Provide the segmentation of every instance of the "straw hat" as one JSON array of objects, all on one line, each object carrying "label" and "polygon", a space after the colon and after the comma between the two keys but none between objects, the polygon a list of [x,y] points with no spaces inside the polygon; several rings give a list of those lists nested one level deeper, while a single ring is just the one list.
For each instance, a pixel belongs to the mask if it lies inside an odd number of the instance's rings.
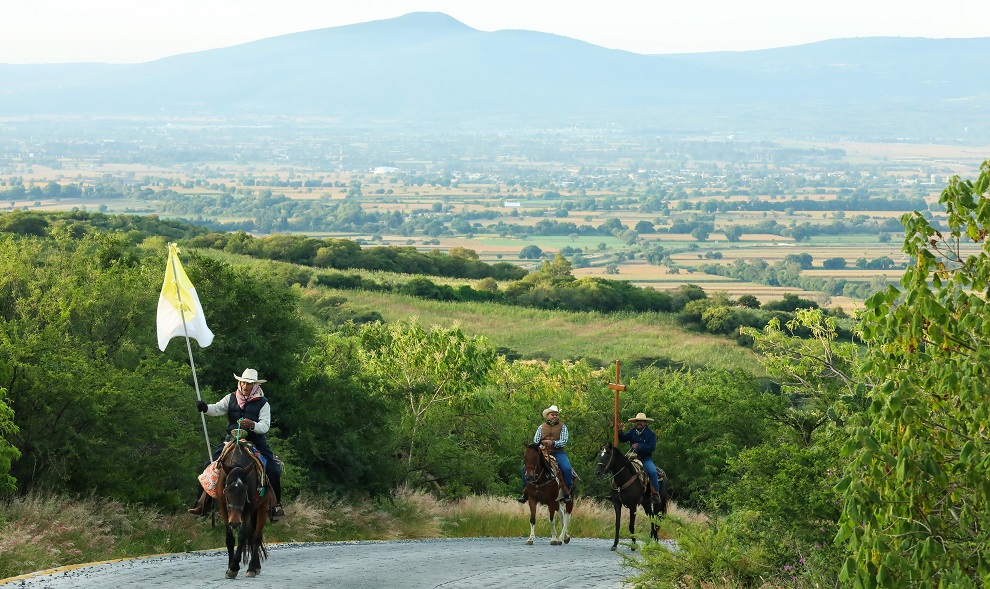
[{"label": "straw hat", "polygon": [[551,406],[543,410],[542,415],[545,420],[547,418],[549,413],[551,412],[555,412],[559,413],[559,408],[555,405],[551,405]]},{"label": "straw hat", "polygon": [[255,383],[264,383],[268,381],[264,380],[258,379],[258,373],[256,369],[250,368],[246,368],[241,376],[234,375],[235,379],[242,382]]},{"label": "straw hat", "polygon": [[627,420],[630,422],[642,421],[649,422],[653,422],[654,420],[646,416],[644,412],[639,412],[636,416]]}]

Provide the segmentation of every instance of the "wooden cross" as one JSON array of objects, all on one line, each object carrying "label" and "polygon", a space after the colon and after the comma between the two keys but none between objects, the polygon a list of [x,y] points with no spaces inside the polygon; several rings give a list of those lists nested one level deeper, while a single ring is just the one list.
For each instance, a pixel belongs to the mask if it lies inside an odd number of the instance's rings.
[{"label": "wooden cross", "polygon": [[615,362],[615,368],[616,374],[614,383],[609,383],[607,386],[615,392],[614,407],[614,438],[613,445],[618,448],[619,442],[618,434],[619,430],[619,391],[625,391],[627,387],[624,385],[620,384],[620,364],[617,359]]}]

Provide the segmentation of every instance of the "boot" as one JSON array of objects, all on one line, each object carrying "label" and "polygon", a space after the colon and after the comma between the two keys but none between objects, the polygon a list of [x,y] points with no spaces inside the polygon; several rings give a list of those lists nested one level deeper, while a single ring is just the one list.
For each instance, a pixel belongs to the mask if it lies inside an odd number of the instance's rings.
[{"label": "boot", "polygon": [[529,500],[528,499],[525,493],[523,493],[516,498],[517,502],[521,503],[525,503]]},{"label": "boot", "polygon": [[272,507],[270,511],[269,518],[272,523],[277,523],[281,518],[285,516],[285,513],[281,504],[280,503]]},{"label": "boot", "polygon": [[199,516],[206,516],[213,505],[209,505],[211,498],[207,493],[201,491],[197,501],[194,507],[187,510],[187,513]]}]

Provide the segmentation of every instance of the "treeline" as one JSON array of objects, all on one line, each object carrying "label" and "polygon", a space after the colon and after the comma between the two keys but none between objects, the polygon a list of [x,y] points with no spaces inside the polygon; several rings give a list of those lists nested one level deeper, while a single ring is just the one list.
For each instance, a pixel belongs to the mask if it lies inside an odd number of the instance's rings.
[{"label": "treeline", "polygon": [[209,233],[186,240],[185,245],[212,249],[266,259],[322,268],[353,269],[472,279],[489,278],[496,280],[516,280],[526,275],[527,270],[505,262],[490,264],[479,261],[477,254],[464,248],[451,248],[450,252],[421,252],[412,247],[388,246],[363,248],[354,240],[327,238],[321,239],[289,235],[275,235],[258,238],[243,232],[229,233]]},{"label": "treeline", "polygon": [[[890,281],[883,276],[877,276],[868,282],[852,281],[836,276],[827,278],[802,276],[802,270],[811,268],[811,255],[806,253],[786,256],[783,260],[773,263],[762,260],[747,260],[737,259],[731,264],[702,264],[698,269],[707,274],[729,277],[742,281],[777,287],[786,286],[837,296],[864,299],[886,286]],[[885,255],[869,262],[862,258],[862,266],[857,260],[857,266],[866,269],[890,269],[895,266],[894,261]],[[846,265],[843,259],[841,267],[837,259],[829,258],[827,266],[837,270]],[[806,263],[801,260],[807,259]]]}]

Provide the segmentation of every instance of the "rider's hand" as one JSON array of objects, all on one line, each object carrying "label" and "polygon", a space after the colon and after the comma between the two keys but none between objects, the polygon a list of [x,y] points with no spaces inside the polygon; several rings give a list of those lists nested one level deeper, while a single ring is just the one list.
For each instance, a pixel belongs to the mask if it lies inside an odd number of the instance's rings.
[{"label": "rider's hand", "polygon": [[631,447],[633,450],[637,449],[638,445],[638,443],[633,443],[631,446]]},{"label": "rider's hand", "polygon": [[239,422],[242,429],[253,430],[255,426],[255,422],[251,420],[246,418],[241,418]]},{"label": "rider's hand", "polygon": [[201,400],[198,400],[196,406],[197,410],[203,413],[207,412],[208,408],[208,404]]},{"label": "rider's hand", "polygon": [[543,440],[543,444],[548,448],[551,448],[553,445],[553,441],[548,439],[549,440]]}]

